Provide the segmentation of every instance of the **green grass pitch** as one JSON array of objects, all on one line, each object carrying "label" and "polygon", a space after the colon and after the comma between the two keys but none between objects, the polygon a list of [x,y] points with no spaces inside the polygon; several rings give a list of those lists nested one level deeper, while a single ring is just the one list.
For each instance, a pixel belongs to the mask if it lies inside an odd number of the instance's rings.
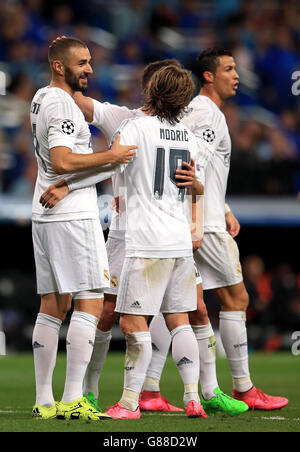
[{"label": "green grass pitch", "polygon": [[[32,354],[17,354],[0,358],[0,432],[155,432],[300,432],[300,356],[294,356],[290,353],[266,354],[255,353],[250,355],[250,366],[253,380],[256,386],[273,395],[282,395],[288,397],[291,402],[284,409],[270,412],[250,411],[238,417],[231,418],[221,414],[211,416],[207,419],[188,419],[184,413],[143,413],[141,420],[95,422],[54,420],[44,421],[31,418],[31,409],[34,402],[35,390]],[[122,391],[124,354],[120,353],[110,353],[106,362],[100,384],[100,406],[105,409],[119,400]],[[174,404],[182,407],[182,384],[176,368],[171,357],[169,357],[163,374],[161,385],[161,392]],[[58,401],[63,393],[65,368],[65,353],[60,353],[58,357],[54,377],[54,394]],[[217,358],[217,367],[219,383],[224,392],[231,393],[231,378],[226,358]]]}]

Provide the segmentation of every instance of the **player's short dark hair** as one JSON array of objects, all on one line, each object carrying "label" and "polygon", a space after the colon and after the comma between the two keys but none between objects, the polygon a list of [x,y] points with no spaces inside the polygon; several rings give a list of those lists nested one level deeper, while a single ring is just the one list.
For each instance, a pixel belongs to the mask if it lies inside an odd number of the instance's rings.
[{"label": "player's short dark hair", "polygon": [[66,37],[57,40],[50,45],[48,51],[48,60],[50,64],[50,65],[56,60],[60,60],[64,62],[67,60],[68,54],[70,49],[74,47],[76,47],[87,48],[86,44],[82,41],[74,37]]},{"label": "player's short dark hair", "polygon": [[181,64],[178,60],[174,59],[163,59],[165,60],[160,60],[149,63],[144,69],[142,76],[142,88],[144,96],[146,95],[146,92],[148,88],[148,84],[150,81],[153,75],[156,72],[160,69],[167,66],[172,65],[173,65],[177,66],[181,68]]},{"label": "player's short dark hair", "polygon": [[185,112],[195,88],[191,73],[190,71],[183,69],[180,66],[171,65],[164,67],[154,73],[151,79],[151,84],[149,88],[145,106],[149,110],[151,114],[156,116],[161,120],[165,119],[173,125],[179,122]]},{"label": "player's short dark hair", "polygon": [[198,56],[196,62],[196,74],[200,81],[201,85],[205,84],[206,82],[204,75],[205,72],[210,72],[215,74],[218,66],[220,62],[219,58],[223,56],[228,56],[232,57],[232,52],[226,49],[219,48],[215,47],[216,48],[209,48],[201,52]]}]

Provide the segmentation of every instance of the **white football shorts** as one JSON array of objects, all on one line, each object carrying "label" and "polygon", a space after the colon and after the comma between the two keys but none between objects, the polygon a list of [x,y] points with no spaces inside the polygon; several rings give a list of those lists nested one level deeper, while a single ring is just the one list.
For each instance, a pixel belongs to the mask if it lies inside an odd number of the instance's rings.
[{"label": "white football shorts", "polygon": [[116,308],[116,312],[125,314],[142,315],[158,315],[159,312],[166,313],[178,313],[195,311],[197,307],[196,282],[194,262],[192,257],[168,259],[170,258],[129,258],[125,258],[120,281]]},{"label": "white football shorts", "polygon": [[[74,299],[102,298],[104,289],[109,286],[110,276],[105,243],[100,221],[91,219],[60,222],[32,222],[32,232],[35,262],[36,266],[37,290],[40,295],[56,292],[63,294],[68,293],[72,294]],[[89,290],[93,292],[89,296]]]},{"label": "white football shorts", "polygon": [[110,288],[105,289],[105,293],[113,295],[118,295],[118,290],[123,264],[125,257],[125,240],[120,239],[108,236],[107,242],[106,243],[106,247],[108,259],[110,274]]},{"label": "white football shorts", "polygon": [[201,246],[194,254],[194,259],[202,277],[204,290],[208,290],[235,285],[243,281],[242,269],[240,261],[239,250],[236,242],[226,231],[224,232],[205,233]]},{"label": "white football shorts", "polygon": [[[106,244],[110,274],[110,289],[105,289],[105,293],[115,295],[117,296],[120,279],[123,265],[125,257],[125,240],[120,239],[113,237],[108,236]],[[195,263],[196,285],[202,284],[202,280],[200,272],[196,262]]]}]

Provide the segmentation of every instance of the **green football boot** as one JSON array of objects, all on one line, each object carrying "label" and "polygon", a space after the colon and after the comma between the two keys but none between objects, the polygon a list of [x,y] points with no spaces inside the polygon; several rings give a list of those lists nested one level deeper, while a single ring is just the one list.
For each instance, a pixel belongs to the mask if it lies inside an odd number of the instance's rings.
[{"label": "green football boot", "polygon": [[93,406],[94,409],[100,412],[101,412],[101,408],[99,407],[98,400],[97,400],[92,392],[89,392],[88,395],[84,395],[84,397],[88,402],[89,404]]},{"label": "green football boot", "polygon": [[206,413],[209,414],[213,414],[218,412],[222,412],[227,414],[230,416],[236,416],[246,412],[249,409],[247,404],[243,402],[238,401],[223,393],[218,387],[214,390],[215,396],[210,399],[206,401],[201,394],[201,402]]}]

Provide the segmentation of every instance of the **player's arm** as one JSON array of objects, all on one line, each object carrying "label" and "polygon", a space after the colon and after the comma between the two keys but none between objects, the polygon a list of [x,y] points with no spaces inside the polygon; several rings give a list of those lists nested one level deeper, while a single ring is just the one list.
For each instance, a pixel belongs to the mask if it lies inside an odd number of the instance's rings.
[{"label": "player's arm", "polygon": [[[190,225],[194,252],[200,247],[203,239],[203,202],[204,186],[202,182],[203,176],[201,178],[201,173],[200,169],[195,172],[195,168],[194,160],[192,160],[193,165],[193,169],[195,173],[194,180],[197,182],[193,182],[196,184],[195,188],[188,188],[189,194],[191,195],[192,203],[192,208],[191,225]],[[197,163],[197,169],[199,166],[198,161]]]},{"label": "player's arm", "polygon": [[134,150],[136,146],[127,145],[121,146],[119,136],[115,141],[111,149],[103,152],[83,154],[72,152],[78,135],[81,131],[82,123],[77,107],[75,108],[72,100],[65,99],[61,103],[54,97],[48,103],[45,113],[48,143],[50,152],[50,157],[52,168],[58,174],[64,174],[99,167],[106,164],[123,163],[127,163],[132,159],[135,154]]},{"label": "player's arm", "polygon": [[233,238],[237,236],[239,234],[240,230],[240,224],[232,212],[228,204],[225,204],[225,218],[227,231]]},{"label": "player's arm", "polygon": [[68,175],[64,178],[50,185],[42,194],[39,201],[44,208],[52,208],[72,191],[85,188],[96,185],[98,183],[110,178],[116,174],[122,172],[126,165],[124,164],[110,164],[108,165],[104,165],[100,167],[89,169],[91,170],[79,171],[73,175]]},{"label": "player's arm", "polygon": [[203,196],[192,196],[192,204],[191,211],[192,211],[190,228],[191,232],[193,248],[193,252],[200,248],[203,238]]},{"label": "player's arm", "polygon": [[134,149],[138,147],[134,145],[120,145],[120,136],[117,136],[111,149],[103,152],[88,154],[74,154],[71,149],[65,146],[56,146],[50,149],[50,157],[53,170],[58,174],[72,173],[77,171],[90,169],[108,164],[114,164],[129,163],[135,155]]},{"label": "player's arm", "polygon": [[[92,186],[109,178],[116,174],[124,171],[128,162],[120,164],[114,164],[104,165],[104,166],[83,171],[79,171],[75,174],[69,175],[54,184],[50,185],[40,198],[40,203],[47,208],[52,208],[70,192],[76,190],[85,188]],[[120,131],[122,131],[122,125],[114,137],[110,152],[116,144],[120,145]]]},{"label": "player's arm", "polygon": [[88,123],[92,123],[93,122],[94,114],[94,104],[92,99],[83,95],[81,92],[76,92],[74,96],[74,99],[76,103],[81,110],[85,118],[85,119]]},{"label": "player's arm", "polygon": [[125,164],[113,164],[109,165],[106,165],[88,170],[84,171],[80,171],[72,175],[68,175],[64,178],[50,185],[41,196],[39,201],[45,208],[52,208],[72,191],[85,188],[96,185],[98,183],[110,178],[124,169]]}]

